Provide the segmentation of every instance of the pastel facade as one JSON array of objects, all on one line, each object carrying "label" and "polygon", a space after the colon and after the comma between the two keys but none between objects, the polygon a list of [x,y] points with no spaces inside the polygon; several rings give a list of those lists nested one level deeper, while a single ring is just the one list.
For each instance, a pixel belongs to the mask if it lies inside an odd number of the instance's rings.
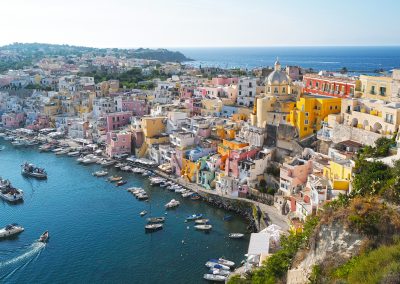
[{"label": "pastel facade", "polygon": [[115,113],[110,113],[106,115],[107,131],[111,131],[120,129],[122,127],[129,125],[132,114],[129,112],[119,112]]},{"label": "pastel facade", "polygon": [[313,74],[305,74],[303,77],[304,88],[304,92],[318,95],[331,96],[342,98],[346,98],[355,94],[356,89],[360,88],[360,81],[353,78],[332,76]]},{"label": "pastel facade", "polygon": [[279,190],[284,196],[289,196],[302,186],[306,184],[308,175],[312,173],[313,168],[312,161],[308,160],[308,161],[302,159],[296,158],[289,163],[284,163],[280,170],[280,185]]},{"label": "pastel facade", "polygon": [[25,113],[6,113],[1,116],[3,127],[11,129],[16,128],[18,128],[24,126],[25,120]]},{"label": "pastel facade", "polygon": [[392,97],[392,93],[391,89],[392,85],[392,77],[386,76],[375,76],[361,75],[360,77],[361,85],[361,89],[359,95],[366,99],[376,99],[386,101],[391,101]]},{"label": "pastel facade", "polygon": [[350,190],[353,171],[355,165],[354,161],[350,160],[333,160],[329,162],[329,166],[324,167],[323,172],[323,176],[329,180],[330,187],[334,193],[334,195],[338,195],[338,193],[346,193]]},{"label": "pastel facade", "polygon": [[319,96],[309,96],[305,95],[300,98],[296,103],[296,107],[290,112],[289,121],[291,125],[297,128],[299,134],[299,138],[301,139],[315,133],[322,128],[322,123],[329,114],[334,114],[340,113],[341,109],[341,99],[339,98]]},{"label": "pastel facade", "polygon": [[242,106],[253,107],[256,94],[257,81],[256,78],[252,78],[248,77],[246,78],[240,78],[238,83],[237,100],[237,105]]},{"label": "pastel facade", "polygon": [[116,155],[126,154],[130,154],[131,152],[131,133],[127,132],[108,132],[107,134],[107,138],[106,142],[107,144],[106,148],[106,152],[109,157],[113,157]]}]

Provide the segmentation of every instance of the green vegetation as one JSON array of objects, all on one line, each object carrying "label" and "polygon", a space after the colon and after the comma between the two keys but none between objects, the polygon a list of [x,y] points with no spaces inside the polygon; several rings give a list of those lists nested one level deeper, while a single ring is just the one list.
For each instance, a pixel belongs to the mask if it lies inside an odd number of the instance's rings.
[{"label": "green vegetation", "polygon": [[389,152],[390,148],[395,146],[396,145],[395,138],[397,134],[396,132],[391,139],[385,138],[387,137],[382,137],[376,140],[375,145],[375,147],[367,146],[361,149],[359,154],[359,158],[370,158],[385,157],[389,155]]},{"label": "green vegetation", "polygon": [[387,283],[400,283],[400,242],[395,243],[395,244],[387,246],[382,246],[375,250],[366,253],[362,253],[360,256],[350,259],[347,263],[337,268],[333,273],[331,277],[337,281],[340,280],[344,283],[353,284],[364,284]]},{"label": "green vegetation", "polygon": [[176,52],[165,49],[145,49],[141,48],[137,49],[95,48],[78,46],[35,43],[14,43],[0,47],[0,54],[5,54],[0,57],[0,73],[12,69],[21,69],[25,67],[30,66],[36,62],[46,57],[62,56],[67,57],[67,62],[74,63],[74,57],[80,57],[84,54],[90,53],[94,56],[101,56],[112,55],[118,57],[133,58],[155,60],[162,62],[182,62],[191,60],[180,52]]},{"label": "green vegetation", "polygon": [[307,219],[302,232],[292,232],[288,235],[281,238],[281,249],[266,260],[263,266],[255,270],[244,279],[240,279],[239,277],[234,277],[228,282],[233,284],[240,283],[252,283],[259,284],[263,283],[270,284],[278,283],[286,274],[291,265],[293,259],[297,251],[301,248],[305,248],[307,247],[311,236],[318,223],[319,218],[314,216]]},{"label": "green vegetation", "polygon": [[159,78],[164,81],[167,77],[165,74],[161,74],[158,70],[154,70],[150,75],[143,75],[141,68],[134,68],[122,73],[110,73],[103,71],[97,71],[82,73],[78,73],[79,76],[87,76],[94,77],[95,83],[98,83],[103,81],[112,80],[119,80],[121,89],[124,86],[129,89],[131,88],[154,89],[155,85],[151,80],[155,78]]}]

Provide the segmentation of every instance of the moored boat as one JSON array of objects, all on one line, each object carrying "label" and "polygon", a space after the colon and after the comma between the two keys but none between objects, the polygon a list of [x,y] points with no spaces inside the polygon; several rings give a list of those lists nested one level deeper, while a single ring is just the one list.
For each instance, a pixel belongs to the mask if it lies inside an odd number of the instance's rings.
[{"label": "moored boat", "polygon": [[192,200],[199,200],[200,199],[200,195],[196,194],[192,194],[190,198]]},{"label": "moored boat", "polygon": [[75,157],[80,155],[80,152],[78,151],[73,151],[66,154],[71,157]]},{"label": "moored boat", "polygon": [[207,261],[205,265],[209,268],[215,268],[219,269],[230,270],[230,267],[225,265],[223,265],[213,261]]},{"label": "moored boat", "polygon": [[201,225],[197,225],[193,226],[195,227],[195,229],[199,230],[208,231],[212,229],[212,225],[206,224],[199,224]]},{"label": "moored boat", "polygon": [[145,209],[144,211],[140,212],[140,216],[144,216],[148,213]]},{"label": "moored boat", "polygon": [[121,186],[126,184],[128,182],[125,180],[121,180],[117,182],[116,185],[117,186]]},{"label": "moored boat", "polygon": [[215,267],[211,267],[213,268],[210,268],[209,273],[211,274],[218,275],[227,276],[231,273],[230,272],[229,270],[221,269]]},{"label": "moored boat", "polygon": [[165,217],[150,217],[152,218],[147,218],[147,222],[150,223],[163,223],[165,221]]},{"label": "moored boat", "polygon": [[213,274],[204,274],[203,278],[206,280],[216,282],[225,282],[227,279],[227,277],[223,275]]},{"label": "moored boat", "polygon": [[47,179],[47,175],[46,171],[42,168],[40,168],[32,164],[25,162],[25,163],[21,165],[21,174],[25,175],[26,176],[33,177],[39,179]]},{"label": "moored boat", "polygon": [[188,216],[186,219],[186,221],[191,221],[199,219],[203,217],[203,215],[201,214],[195,214]]},{"label": "moored boat", "polygon": [[208,261],[213,262],[220,264],[222,266],[232,267],[236,264],[232,261],[221,258],[217,259],[211,259]]},{"label": "moored boat", "polygon": [[165,206],[167,209],[176,207],[180,205],[180,202],[174,199],[171,200],[171,201],[166,204],[165,205]]},{"label": "moored boat", "polygon": [[23,191],[19,189],[13,187],[11,184],[8,180],[4,180],[0,178],[0,198],[12,203],[15,203],[19,201],[23,200]]},{"label": "moored boat", "polygon": [[199,220],[195,220],[195,224],[207,224],[209,221],[209,219],[197,219]]},{"label": "moored boat", "polygon": [[0,239],[7,238],[14,236],[24,231],[24,228],[20,226],[17,224],[10,224],[5,227],[0,229]]},{"label": "moored boat", "polygon": [[163,224],[157,223],[155,224],[149,224],[145,225],[145,230],[149,232],[158,231],[156,230],[161,230],[163,228]]},{"label": "moored boat", "polygon": [[101,177],[105,176],[109,173],[106,171],[97,171],[91,174],[94,176],[99,177]]},{"label": "moored boat", "polygon": [[229,238],[235,239],[239,239],[244,237],[244,234],[240,233],[230,233],[229,236]]},{"label": "moored boat", "polygon": [[122,177],[120,176],[112,176],[107,179],[111,182],[117,182],[122,180]]}]

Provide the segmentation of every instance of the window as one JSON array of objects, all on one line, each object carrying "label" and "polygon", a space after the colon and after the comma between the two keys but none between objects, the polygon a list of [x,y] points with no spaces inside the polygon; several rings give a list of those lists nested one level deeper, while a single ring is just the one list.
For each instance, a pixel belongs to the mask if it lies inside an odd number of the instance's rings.
[{"label": "window", "polygon": [[336,111],[338,108],[338,106],[335,106]]},{"label": "window", "polygon": [[309,86],[312,87],[312,81],[309,81]]},{"label": "window", "polygon": [[306,127],[304,127],[304,131],[307,131],[308,128]]},{"label": "window", "polygon": [[266,92],[270,93],[271,89],[270,91],[270,87],[268,87],[268,91]]},{"label": "window", "polygon": [[380,92],[378,93],[382,96],[385,96],[386,94],[386,87],[380,87]]},{"label": "window", "polygon": [[251,98],[252,94],[252,91],[249,91],[249,95]]},{"label": "window", "polygon": [[278,92],[278,88],[276,86],[274,89],[274,93],[277,94]]},{"label": "window", "polygon": [[334,107],[330,106],[330,110],[334,109],[332,108]]},{"label": "window", "polygon": [[252,82],[249,82],[249,88],[252,88]]},{"label": "window", "polygon": [[375,95],[376,94],[375,90],[375,86],[371,86],[370,94]]},{"label": "window", "polygon": [[286,88],[284,86],[282,89],[282,93],[286,93]]},{"label": "window", "polygon": [[307,112],[305,112],[305,116],[308,117],[309,115],[309,113]]},{"label": "window", "polygon": [[241,91],[239,91],[239,96],[241,96]]},{"label": "window", "polygon": [[309,124],[309,120],[307,118],[304,122],[305,125],[308,125]]},{"label": "window", "polygon": [[319,88],[319,82],[316,82],[316,88]]}]

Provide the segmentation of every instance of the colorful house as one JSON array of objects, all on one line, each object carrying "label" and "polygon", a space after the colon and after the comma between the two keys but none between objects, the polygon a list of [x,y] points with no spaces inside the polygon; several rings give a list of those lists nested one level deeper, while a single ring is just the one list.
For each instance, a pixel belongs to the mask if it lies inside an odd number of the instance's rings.
[{"label": "colorful house", "polygon": [[131,152],[131,133],[127,132],[123,131],[125,132],[109,132],[107,133],[106,148],[106,152],[109,157],[113,157],[116,155],[126,154],[130,154]]},{"label": "colorful house", "polygon": [[132,116],[131,112],[117,112],[115,113],[110,113],[106,115],[107,131],[111,131],[116,130],[129,124]]}]

